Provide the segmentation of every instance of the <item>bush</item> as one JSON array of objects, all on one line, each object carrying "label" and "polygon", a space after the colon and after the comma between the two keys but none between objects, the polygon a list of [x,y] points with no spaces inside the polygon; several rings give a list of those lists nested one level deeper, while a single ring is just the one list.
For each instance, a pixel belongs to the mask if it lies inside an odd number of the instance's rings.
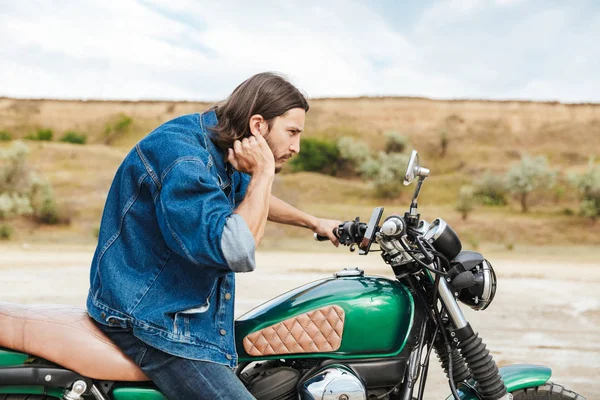
[{"label": "bush", "polygon": [[13,228],[6,224],[0,224],[0,240],[10,240],[12,236],[13,232]]},{"label": "bush", "polygon": [[455,209],[461,213],[462,220],[466,220],[470,212],[474,209],[475,201],[475,189],[471,186],[467,185],[461,187],[459,194],[459,198],[457,203]]},{"label": "bush", "polygon": [[408,160],[408,156],[400,153],[390,153],[380,152],[376,158],[370,158],[364,162],[360,169],[363,178],[373,181],[376,196],[382,198],[395,198],[401,193],[403,186],[403,181]]},{"label": "bush", "polygon": [[511,167],[507,174],[507,187],[509,191],[519,196],[522,212],[528,212],[528,207],[527,200],[530,193],[536,189],[551,188],[554,184],[556,173],[550,170],[546,156],[539,156],[534,159],[524,154],[521,161]]},{"label": "bush", "polygon": [[371,153],[367,144],[361,141],[357,141],[350,137],[343,137],[337,140],[337,146],[339,151],[338,172],[340,172],[356,176],[361,165],[370,158]]},{"label": "bush", "polygon": [[506,186],[502,178],[493,174],[489,171],[486,171],[481,179],[475,182],[474,194],[481,203],[485,205],[498,206],[503,206],[507,204],[507,191]]},{"label": "bush", "polygon": [[122,135],[128,131],[133,121],[132,118],[125,114],[121,113],[116,118],[113,122],[107,123],[105,130],[105,138],[104,140],[105,144],[109,144],[116,138]]},{"label": "bush", "polygon": [[76,144],[85,144],[87,139],[87,135],[85,134],[81,134],[75,131],[69,131],[64,134],[60,140],[62,142],[64,142]]},{"label": "bush", "polygon": [[449,143],[448,132],[444,130],[439,133],[440,143],[440,156],[443,157],[446,155],[448,144]]},{"label": "bush", "polygon": [[326,173],[333,175],[336,171],[336,166],[339,156],[339,151],[336,143],[328,139],[312,138],[307,138],[302,141],[301,152],[294,157],[290,163],[293,171],[308,171]]},{"label": "bush", "polygon": [[30,175],[29,168],[27,164],[27,158],[29,151],[28,147],[21,141],[16,141],[9,147],[5,149],[0,149],[0,193],[14,193],[21,194],[30,191]]},{"label": "bush", "polygon": [[17,141],[9,148],[0,150],[0,205],[0,219],[32,214],[42,223],[57,223],[61,221],[50,183],[44,181],[35,176],[30,170],[27,164],[28,147],[21,142]]},{"label": "bush", "polygon": [[0,141],[8,141],[12,140],[12,137],[7,131],[3,130],[1,131],[0,132]]},{"label": "bush", "polygon": [[582,175],[572,175],[569,177],[571,182],[577,189],[580,195],[580,214],[595,221],[600,215],[600,165],[596,166],[594,162],[594,158],[590,157],[587,170]]},{"label": "bush", "polygon": [[30,140],[39,141],[51,141],[53,136],[53,132],[52,129],[48,129],[44,128],[45,129],[38,129],[36,133],[26,136],[26,139]]},{"label": "bush", "polygon": [[394,131],[385,133],[386,140],[385,151],[387,153],[403,153],[408,145],[408,139],[404,136]]}]

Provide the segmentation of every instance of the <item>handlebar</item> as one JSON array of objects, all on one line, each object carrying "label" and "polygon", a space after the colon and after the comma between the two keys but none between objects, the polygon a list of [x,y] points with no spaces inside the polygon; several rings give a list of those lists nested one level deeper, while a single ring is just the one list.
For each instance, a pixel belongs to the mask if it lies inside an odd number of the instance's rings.
[{"label": "handlebar", "polygon": [[[364,236],[367,229],[367,224],[357,220],[351,221],[346,221],[341,224],[335,229],[333,230],[333,234],[338,238],[341,244],[346,245],[357,244],[361,242]],[[327,241],[330,239],[326,236],[315,234],[314,235],[316,241]]]}]

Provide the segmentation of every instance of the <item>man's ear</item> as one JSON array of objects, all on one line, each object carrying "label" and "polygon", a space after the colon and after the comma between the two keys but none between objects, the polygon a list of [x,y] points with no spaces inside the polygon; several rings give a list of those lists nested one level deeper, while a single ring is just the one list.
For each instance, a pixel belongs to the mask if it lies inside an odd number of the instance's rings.
[{"label": "man's ear", "polygon": [[255,114],[250,117],[249,124],[249,128],[252,133],[257,134],[257,133],[263,135],[264,133],[263,129],[265,129],[266,125],[267,125],[265,119],[259,114]]}]

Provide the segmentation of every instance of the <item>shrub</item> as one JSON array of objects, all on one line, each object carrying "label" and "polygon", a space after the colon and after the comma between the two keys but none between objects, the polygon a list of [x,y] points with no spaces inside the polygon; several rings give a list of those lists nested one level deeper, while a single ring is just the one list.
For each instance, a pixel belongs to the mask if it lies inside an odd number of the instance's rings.
[{"label": "shrub", "polygon": [[474,194],[481,203],[485,205],[498,206],[503,206],[507,204],[507,189],[502,177],[494,175],[489,171],[486,171],[481,179],[475,182]]},{"label": "shrub", "polygon": [[373,181],[376,196],[382,198],[395,198],[400,194],[403,187],[403,180],[408,159],[407,155],[399,153],[390,153],[380,152],[376,158],[370,158],[364,162],[360,169],[363,178]]},{"label": "shrub", "polygon": [[519,196],[522,212],[528,212],[528,207],[527,200],[530,193],[535,190],[545,188],[550,188],[553,186],[556,174],[555,172],[550,170],[546,157],[540,156],[534,158],[524,155],[519,162],[513,165],[507,174],[507,187],[509,191]]},{"label": "shrub", "polygon": [[328,139],[312,138],[307,138],[302,141],[301,152],[293,158],[290,163],[293,171],[308,171],[335,174],[337,161],[339,157],[339,151],[336,143]]},{"label": "shrub", "polygon": [[394,131],[385,133],[386,140],[385,151],[387,153],[400,153],[404,152],[408,145],[408,139],[404,136]]},{"label": "shrub", "polygon": [[8,141],[12,140],[12,136],[7,131],[3,130],[1,131],[0,132],[0,141]]},{"label": "shrub", "polygon": [[122,135],[128,131],[133,121],[132,118],[125,114],[121,113],[116,118],[114,121],[107,123],[105,130],[105,138],[104,140],[105,144],[109,144],[117,137]]},{"label": "shrub", "polygon": [[69,131],[64,134],[60,140],[62,142],[64,142],[76,144],[85,144],[87,139],[87,135],[85,134],[81,134],[75,131]]},{"label": "shrub", "polygon": [[337,147],[339,151],[338,172],[340,172],[352,175],[356,175],[361,165],[370,158],[370,150],[367,144],[362,141],[357,141],[350,137],[343,137],[337,140]]},{"label": "shrub", "polygon": [[16,141],[9,147],[5,149],[0,149],[0,193],[16,193],[20,194],[29,191],[30,187],[30,173],[27,164],[27,158],[29,151],[28,147],[21,141]]},{"label": "shrub", "polygon": [[30,140],[39,141],[51,141],[53,136],[53,132],[52,129],[42,128],[44,129],[38,129],[36,133],[26,136],[26,139]]},{"label": "shrub", "polygon": [[467,185],[461,187],[459,194],[458,202],[457,203],[455,209],[461,213],[462,220],[466,220],[470,212],[474,209],[475,201],[475,189],[471,186]]},{"label": "shrub", "polygon": [[594,158],[590,157],[587,170],[582,175],[571,175],[570,178],[571,183],[576,187],[580,195],[580,214],[594,221],[600,216],[600,166],[596,166],[594,162]]},{"label": "shrub", "polygon": [[439,133],[440,143],[440,156],[443,157],[446,155],[448,145],[449,141],[448,136],[448,132],[444,130]]},{"label": "shrub", "polygon": [[27,146],[18,140],[9,148],[0,150],[0,194],[0,219],[24,215],[33,215],[40,221],[44,223],[57,223],[61,221],[56,205],[51,185],[35,176],[30,170],[26,162],[28,151]]},{"label": "shrub", "polygon": [[10,240],[12,236],[13,232],[13,231],[12,227],[6,224],[0,224],[0,240]]}]

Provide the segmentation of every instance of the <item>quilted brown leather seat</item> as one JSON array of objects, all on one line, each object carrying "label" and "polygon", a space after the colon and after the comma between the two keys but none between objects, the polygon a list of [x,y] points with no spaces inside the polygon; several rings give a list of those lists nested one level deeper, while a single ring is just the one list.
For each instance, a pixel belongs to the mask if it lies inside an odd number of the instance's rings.
[{"label": "quilted brown leather seat", "polygon": [[90,378],[99,380],[140,381],[147,381],[148,379],[140,368],[132,361],[97,328],[84,309],[61,305],[24,305],[0,302],[0,346],[43,358]]}]

